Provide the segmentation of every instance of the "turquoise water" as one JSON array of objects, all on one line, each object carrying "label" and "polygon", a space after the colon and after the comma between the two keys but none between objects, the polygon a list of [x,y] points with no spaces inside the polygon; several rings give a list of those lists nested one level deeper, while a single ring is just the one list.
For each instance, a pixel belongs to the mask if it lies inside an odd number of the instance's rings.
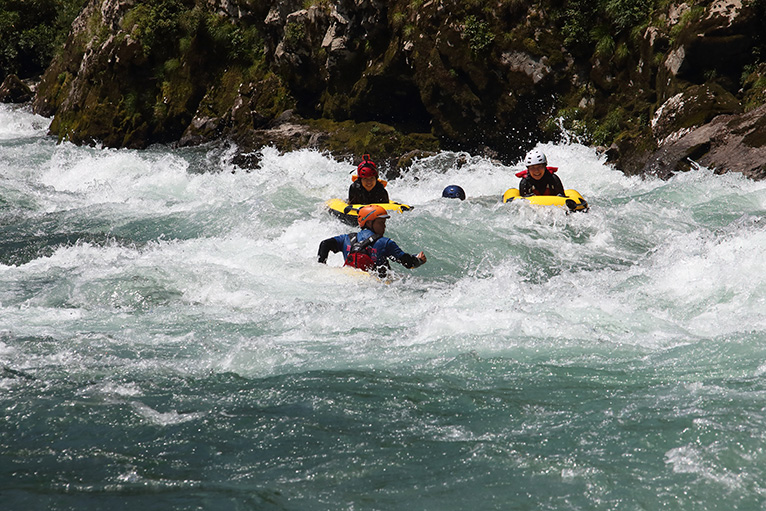
[{"label": "turquoise water", "polygon": [[[233,509],[262,510],[612,510],[766,509],[766,184],[701,169],[665,181],[626,178],[586,147],[575,144],[541,145],[567,187],[576,188],[592,205],[587,215],[497,202],[519,169],[449,152],[420,162],[388,186],[391,197],[416,207],[389,220],[387,233],[409,252],[426,251],[428,264],[412,271],[397,266],[390,284],[342,270],[340,256],[332,254],[326,266],[314,262],[320,240],[350,230],[323,210],[325,199],[346,194],[352,164],[309,150],[284,155],[264,148],[260,167],[248,172],[231,165],[232,150],[207,148],[134,151],[57,145],[45,135],[50,120],[0,105],[0,496],[3,510]],[[464,202],[439,198],[447,184],[460,184],[470,197]]]}]

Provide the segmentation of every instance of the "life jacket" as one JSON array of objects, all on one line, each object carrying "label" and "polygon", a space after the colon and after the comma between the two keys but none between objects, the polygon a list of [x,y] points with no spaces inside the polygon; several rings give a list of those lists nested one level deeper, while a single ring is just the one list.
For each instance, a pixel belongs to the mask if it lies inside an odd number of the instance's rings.
[{"label": "life jacket", "polygon": [[[554,195],[554,184],[549,176],[551,176],[559,169],[556,167],[546,167],[547,171],[539,181],[533,179],[527,169],[516,173],[516,176],[525,179],[529,178],[529,182],[531,185],[531,191],[536,195],[544,195],[542,196]],[[541,190],[537,189],[541,184],[541,182],[545,184],[545,188]]]},{"label": "life jacket", "polygon": [[375,261],[372,256],[371,245],[375,243],[381,236],[377,234],[363,240],[358,240],[357,234],[349,235],[350,243],[350,248],[344,265],[368,271],[375,267]]},{"label": "life jacket", "polygon": [[[516,173],[516,177],[523,178],[527,177],[528,175],[528,169],[527,171],[526,169]],[[558,168],[559,167],[546,167],[548,172],[553,173],[557,172]]]}]

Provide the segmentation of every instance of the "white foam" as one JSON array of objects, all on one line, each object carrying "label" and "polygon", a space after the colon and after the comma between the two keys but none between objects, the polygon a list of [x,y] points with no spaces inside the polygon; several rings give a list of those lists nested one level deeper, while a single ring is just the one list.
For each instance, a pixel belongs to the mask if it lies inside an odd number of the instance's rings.
[{"label": "white foam", "polygon": [[0,141],[6,141],[30,138],[37,138],[44,137],[47,133],[51,120],[41,116],[30,113],[27,107],[19,107],[12,105],[0,103]]},{"label": "white foam", "polygon": [[[629,178],[608,166],[594,150],[573,144],[540,145],[566,186],[580,190],[592,206],[590,213],[569,215],[559,210],[500,204],[499,199],[506,188],[517,186],[519,165],[505,166],[486,159],[448,153],[422,160],[387,185],[391,198],[415,205],[415,210],[390,218],[387,232],[406,252],[426,251],[429,263],[411,271],[393,263],[396,278],[389,284],[340,270],[342,256],[333,253],[325,266],[315,262],[321,240],[354,230],[327,215],[324,200],[346,195],[354,165],[308,149],[282,155],[272,149],[263,149],[260,167],[247,172],[226,162],[230,152],[140,151],[62,146],[35,147],[40,163],[14,175],[22,193],[34,198],[26,207],[66,228],[73,219],[98,232],[119,232],[122,236],[102,243],[78,242],[18,266],[0,266],[0,328],[17,334],[62,339],[62,350],[51,359],[96,360],[76,339],[104,335],[113,346],[145,346],[145,359],[133,359],[118,350],[112,361],[146,370],[169,365],[179,371],[224,370],[263,375],[310,369],[393,365],[470,352],[511,355],[520,349],[569,353],[626,347],[664,349],[712,337],[764,330],[763,252],[766,242],[760,222],[766,201],[766,185],[735,176],[717,176],[705,168],[666,180]],[[465,187],[469,200],[442,200],[440,191],[450,183]],[[146,228],[158,238],[132,243],[129,237]],[[184,354],[165,360],[163,347]],[[198,173],[202,160],[209,172]]]},{"label": "white foam", "polygon": [[739,489],[747,482],[746,477],[741,474],[729,471],[717,458],[719,446],[715,444],[703,447],[688,445],[669,450],[665,455],[666,463],[671,466],[675,473],[696,475],[711,483],[719,485],[723,490],[728,491]]},{"label": "white foam", "polygon": [[167,412],[160,412],[140,402],[132,402],[133,408],[138,414],[151,423],[161,426],[176,425],[197,419],[203,417],[204,413],[180,413],[174,410]]}]

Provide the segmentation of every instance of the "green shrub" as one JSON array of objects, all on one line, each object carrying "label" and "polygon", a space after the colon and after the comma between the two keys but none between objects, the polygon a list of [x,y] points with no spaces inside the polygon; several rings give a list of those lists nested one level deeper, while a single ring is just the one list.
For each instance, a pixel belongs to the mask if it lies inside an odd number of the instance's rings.
[{"label": "green shrub", "polygon": [[648,19],[654,7],[652,0],[606,0],[604,9],[610,20],[617,30],[621,32],[626,30],[630,30],[634,27],[645,23]]},{"label": "green shrub", "polygon": [[286,24],[284,28],[284,41],[286,46],[291,49],[295,49],[299,46],[300,42],[304,40],[306,36],[306,30],[303,23],[293,21]]},{"label": "green shrub", "polygon": [[154,53],[171,54],[174,48],[167,46],[169,41],[177,41],[183,35],[185,27],[181,24],[181,15],[187,11],[180,0],[151,0],[135,6],[125,17],[122,24],[123,29],[130,32],[141,44],[145,55],[148,56]]},{"label": "green shrub", "polygon": [[613,38],[607,34],[603,34],[598,40],[596,44],[595,50],[595,54],[601,57],[610,57],[614,53],[615,47],[615,43]]},{"label": "green shrub", "polygon": [[599,29],[594,31],[592,27],[608,27],[607,31],[613,39],[619,39],[623,36],[630,36],[634,38],[644,33],[639,29],[648,25],[657,0],[571,0],[565,3],[557,18],[561,24],[561,32],[564,38],[564,46],[571,49],[577,49],[586,54],[595,49],[600,43],[602,51],[604,47],[603,34]]},{"label": "green shrub", "polygon": [[57,51],[61,48],[73,21],[80,12],[86,0],[0,0],[0,79],[8,74],[15,74],[22,78],[32,77],[40,74],[45,70]]},{"label": "green shrub", "polygon": [[482,51],[486,48],[493,42],[495,37],[486,22],[479,20],[474,15],[468,15],[464,21],[464,37],[468,39],[470,48],[473,52],[478,53]]},{"label": "green shrub", "polygon": [[403,26],[406,20],[406,16],[404,13],[400,12],[395,12],[391,17],[391,23],[394,28],[399,28]]},{"label": "green shrub", "polygon": [[600,122],[600,123],[594,131],[592,135],[592,142],[596,145],[609,145],[622,130],[624,121],[626,117],[626,112],[621,108],[616,108],[608,113]]}]

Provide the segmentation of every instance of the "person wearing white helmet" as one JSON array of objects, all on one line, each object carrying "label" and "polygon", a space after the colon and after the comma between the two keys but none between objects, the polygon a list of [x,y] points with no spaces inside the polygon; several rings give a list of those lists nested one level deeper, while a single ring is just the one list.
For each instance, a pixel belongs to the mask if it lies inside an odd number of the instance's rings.
[{"label": "person wearing white helmet", "polygon": [[522,177],[519,187],[519,192],[521,196],[545,195],[557,195],[564,196],[565,194],[563,185],[560,179],[554,173],[557,168],[547,166],[547,159],[544,153],[538,149],[534,149],[527,154],[524,160],[527,169],[525,173],[516,174]]}]

